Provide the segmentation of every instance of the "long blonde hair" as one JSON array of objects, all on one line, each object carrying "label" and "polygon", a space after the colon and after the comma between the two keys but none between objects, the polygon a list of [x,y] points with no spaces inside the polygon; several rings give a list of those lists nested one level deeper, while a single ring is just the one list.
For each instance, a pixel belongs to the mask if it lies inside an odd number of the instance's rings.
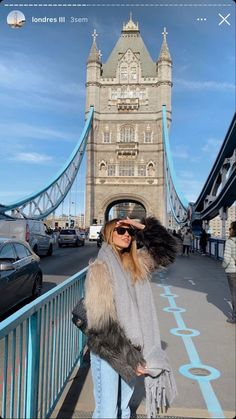
[{"label": "long blonde hair", "polygon": [[116,218],[106,223],[102,231],[103,237],[105,242],[106,242],[111,246],[115,253],[119,258],[125,270],[130,272],[133,281],[142,280],[146,278],[148,271],[145,265],[140,263],[140,261],[137,250],[137,246],[136,241],[133,237],[129,247],[126,251],[122,252],[118,251],[118,250],[113,241],[113,233],[117,223],[120,219]]}]

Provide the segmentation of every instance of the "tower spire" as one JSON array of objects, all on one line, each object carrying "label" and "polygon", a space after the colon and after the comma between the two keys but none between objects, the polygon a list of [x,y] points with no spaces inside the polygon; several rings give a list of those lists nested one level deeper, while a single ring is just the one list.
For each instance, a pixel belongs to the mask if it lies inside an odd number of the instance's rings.
[{"label": "tower spire", "polygon": [[95,28],[92,34],[93,42],[96,43],[96,39],[98,35],[96,31],[96,30]]},{"label": "tower spire", "polygon": [[98,35],[96,31],[96,29],[94,29],[94,30],[91,36],[92,36],[93,40],[92,44],[88,58],[87,63],[92,62],[96,62],[100,63],[101,53],[98,49],[96,43],[96,39]]},{"label": "tower spire", "polygon": [[132,12],[130,12],[130,16],[129,21],[125,24],[124,22],[123,27],[122,33],[123,32],[139,32],[139,27],[138,22],[135,24],[132,18]]},{"label": "tower spire", "polygon": [[162,33],[164,42],[165,40],[166,42],[166,35],[168,35],[168,32],[166,31],[166,27],[164,27],[164,31]]},{"label": "tower spire", "polygon": [[172,62],[171,56],[169,50],[167,43],[167,37],[168,33],[166,29],[166,27],[164,27],[164,29],[162,33],[163,37],[163,40],[161,48],[160,53],[158,60],[158,62],[163,60]]}]

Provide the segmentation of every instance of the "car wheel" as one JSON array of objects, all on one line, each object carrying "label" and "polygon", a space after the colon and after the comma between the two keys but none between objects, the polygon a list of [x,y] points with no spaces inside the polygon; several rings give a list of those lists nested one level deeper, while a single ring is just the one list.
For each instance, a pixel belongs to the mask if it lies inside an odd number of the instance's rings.
[{"label": "car wheel", "polygon": [[34,283],[32,293],[33,298],[38,298],[36,297],[40,296],[42,288],[42,277],[40,273],[38,273],[34,281]]},{"label": "car wheel", "polygon": [[59,243],[58,246],[60,249],[62,246],[62,244]]},{"label": "car wheel", "polygon": [[51,256],[53,253],[53,248],[52,244],[50,244],[47,254],[47,256]]},{"label": "car wheel", "polygon": [[76,247],[80,246],[79,245],[79,240],[77,240],[75,244]]}]

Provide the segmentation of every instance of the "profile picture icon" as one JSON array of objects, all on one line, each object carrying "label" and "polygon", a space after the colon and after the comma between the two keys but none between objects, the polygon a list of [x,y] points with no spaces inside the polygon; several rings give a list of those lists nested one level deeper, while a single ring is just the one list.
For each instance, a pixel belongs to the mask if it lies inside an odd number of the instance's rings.
[{"label": "profile picture icon", "polygon": [[7,17],[7,21],[8,25],[12,28],[21,28],[25,23],[25,15],[20,11],[14,10],[9,13]]}]

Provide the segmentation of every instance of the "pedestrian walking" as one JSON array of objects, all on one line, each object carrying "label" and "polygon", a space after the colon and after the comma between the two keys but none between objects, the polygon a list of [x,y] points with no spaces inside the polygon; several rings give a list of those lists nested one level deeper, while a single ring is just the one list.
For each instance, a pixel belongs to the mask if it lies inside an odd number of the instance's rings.
[{"label": "pedestrian walking", "polygon": [[206,229],[203,229],[200,235],[200,248],[203,256],[207,255],[206,254],[206,249],[208,240],[208,236],[205,230]]},{"label": "pedestrian walking", "polygon": [[[158,411],[164,409],[173,399],[176,393],[174,376],[167,357],[161,346],[159,327],[149,279],[150,273],[159,267],[168,265],[174,261],[176,253],[175,240],[159,222],[154,217],[147,217],[143,224],[128,218],[124,220],[115,219],[106,223],[103,232],[103,242],[96,260],[90,264],[85,283],[85,303],[88,321],[87,334],[88,338],[87,343],[90,350],[91,364],[95,403],[94,419],[117,418],[118,408],[122,418],[130,418],[129,402],[134,390],[135,383],[137,376],[144,376],[146,395],[147,418],[155,418]],[[136,240],[145,247],[137,250]]]},{"label": "pedestrian walking", "polygon": [[175,229],[174,229],[172,233],[172,234],[174,237],[176,241],[177,245],[177,254],[180,255],[182,254],[182,239],[181,234],[177,233]]},{"label": "pedestrian walking", "polygon": [[184,233],[183,238],[183,251],[182,255],[187,254],[188,257],[189,255],[190,249],[192,245],[193,236],[192,235],[190,231],[190,229],[186,229],[188,230]]},{"label": "pedestrian walking", "polygon": [[194,246],[195,236],[191,230],[192,237],[190,251],[190,253],[194,253],[195,249],[194,251]]},{"label": "pedestrian walking", "polygon": [[228,283],[231,295],[232,309],[232,316],[225,321],[232,323],[236,323],[236,221],[231,223],[229,231],[229,238],[226,240],[224,253],[223,266],[227,275]]}]

